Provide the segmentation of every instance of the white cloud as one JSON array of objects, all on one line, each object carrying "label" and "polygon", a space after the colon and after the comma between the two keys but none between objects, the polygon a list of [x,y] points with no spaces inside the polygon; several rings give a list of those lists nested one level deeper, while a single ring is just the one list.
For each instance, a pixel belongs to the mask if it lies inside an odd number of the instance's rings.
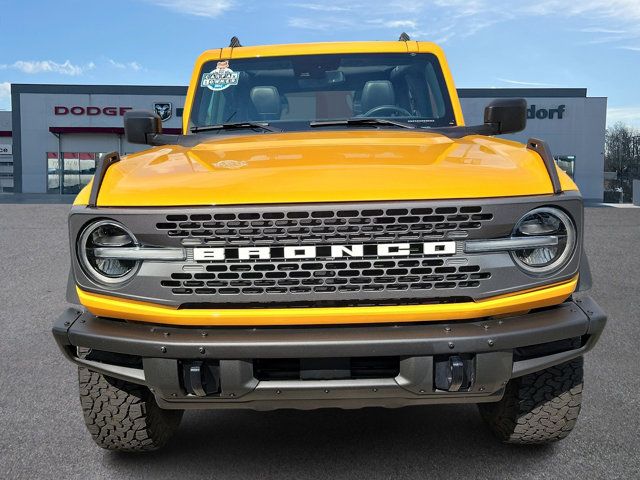
[{"label": "white cloud", "polygon": [[329,25],[325,24],[320,24],[312,19],[300,17],[295,17],[288,20],[288,24],[290,27],[308,30],[324,30],[330,27]]},{"label": "white cloud", "polygon": [[321,11],[325,12],[329,11],[336,12],[344,12],[349,11],[352,9],[347,5],[342,6],[338,5],[334,5],[307,3],[293,3],[289,5],[292,7],[298,8],[315,11]]},{"label": "white cloud", "polygon": [[346,18],[331,18],[333,17],[319,19],[315,18],[299,17],[293,17],[288,20],[288,25],[292,27],[306,30],[325,31],[330,29],[343,28],[355,28],[355,24],[350,20]]},{"label": "white cloud", "polygon": [[507,84],[523,86],[536,87],[557,87],[557,85],[545,83],[522,81],[515,80],[502,78],[497,78],[500,82],[507,83]]},{"label": "white cloud", "polygon": [[127,62],[119,62],[112,59],[107,59],[108,63],[113,67],[118,69],[138,71],[142,71],[146,69],[139,63],[135,61]]},{"label": "white cloud", "polygon": [[10,110],[11,106],[11,99],[10,101],[11,93],[11,84],[8,82],[0,82],[0,111]]},{"label": "white cloud", "polygon": [[11,84],[8,82],[0,82],[0,100],[10,98],[11,92]]},{"label": "white cloud", "polygon": [[77,76],[81,75],[87,71],[95,68],[95,64],[93,62],[83,65],[76,65],[67,60],[63,63],[58,63],[51,60],[35,60],[31,61],[19,60],[11,64],[6,64],[0,65],[0,69],[11,69],[18,70],[26,74],[55,73],[72,76]]},{"label": "white cloud", "polygon": [[[511,14],[504,13],[509,9],[494,9],[490,0],[437,0],[430,2],[409,2],[403,0],[328,0],[324,3],[304,4],[294,3],[289,5],[295,14],[288,20],[291,27],[309,30],[339,30],[362,31],[370,30],[372,26],[389,30],[389,39],[394,38],[404,29],[412,38],[434,40],[442,44],[455,36],[463,38],[469,36],[502,20]],[[345,12],[341,15],[335,15],[335,11]]]},{"label": "white cloud", "polygon": [[416,22],[412,20],[393,20],[391,21],[387,21],[382,23],[385,28],[396,28],[400,29],[401,28],[414,29],[418,28]]},{"label": "white cloud", "polygon": [[440,7],[448,9],[451,11],[451,15],[455,17],[470,16],[475,16],[487,10],[488,6],[483,0],[435,0],[434,4]]},{"label": "white cloud", "polygon": [[323,3],[290,3],[289,6],[293,14],[288,20],[288,26],[295,28],[312,31],[344,30],[355,31],[368,31],[373,27],[391,30],[394,34],[388,38],[397,38],[401,31],[406,31],[412,36],[421,30],[418,18],[424,8],[420,2],[410,2],[395,0],[367,0],[328,0]]},{"label": "white cloud", "polygon": [[611,107],[607,109],[607,124],[612,125],[618,122],[622,122],[633,125],[640,126],[640,106],[629,106],[625,107]]},{"label": "white cloud", "polygon": [[233,7],[235,2],[232,0],[145,0],[148,2],[170,9],[179,13],[188,14],[196,16],[209,17],[216,17]]},{"label": "white cloud", "polygon": [[636,0],[584,0],[577,2],[569,2],[565,0],[541,0],[532,5],[530,4],[523,6],[523,12],[544,15],[579,16],[593,16],[600,19],[604,17],[620,19],[626,22],[631,22],[640,20],[640,3]]},{"label": "white cloud", "polygon": [[434,40],[443,43],[455,37],[462,38],[470,37],[498,23],[521,19],[534,19],[547,16],[559,18],[578,17],[585,26],[576,31],[588,37],[579,39],[580,43],[617,45],[624,41],[628,42],[640,37],[640,0],[582,0],[578,2],[566,0],[543,0],[533,3],[528,0],[513,0],[509,2],[497,2],[493,0],[438,0],[410,2],[402,0],[327,0],[322,3],[317,2],[308,4],[299,2],[287,4],[292,13],[288,23],[291,27],[307,30],[341,30],[364,31],[374,26],[390,30],[406,30],[412,38]]},{"label": "white cloud", "polygon": [[624,30],[618,29],[612,29],[601,27],[588,27],[586,28],[582,28],[577,31],[579,31],[583,33],[594,33],[615,34],[624,34],[625,32]]}]

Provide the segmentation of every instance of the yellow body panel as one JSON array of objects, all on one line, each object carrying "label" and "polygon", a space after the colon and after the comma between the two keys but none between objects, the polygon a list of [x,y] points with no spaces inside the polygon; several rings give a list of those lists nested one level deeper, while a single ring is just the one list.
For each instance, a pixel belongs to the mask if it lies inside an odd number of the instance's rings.
[{"label": "yellow body panel", "polygon": [[[98,206],[171,206],[405,200],[479,198],[552,194],[552,185],[540,156],[519,143],[480,136],[471,136],[455,140],[439,134],[401,130],[361,130],[321,131],[212,137],[192,149],[179,146],[157,147],[141,153],[131,155],[110,167],[102,185],[98,201]],[[561,172],[563,190],[576,190],[576,185]],[[87,204],[88,190],[78,196],[76,204]]]},{"label": "yellow body panel", "polygon": [[[484,198],[553,194],[552,186],[541,157],[520,143],[484,136],[468,136],[457,140],[425,130],[332,130],[280,133],[258,133],[203,137],[202,143],[191,148],[176,145],[157,147],[127,157],[110,167],[103,181],[98,200],[99,207],[159,207],[216,205]],[[560,303],[574,292],[578,277],[564,283],[474,302],[432,305],[327,308],[219,309],[184,310],[101,295],[77,289],[81,303],[94,314],[145,322],[190,325],[301,325],[459,320],[509,314]],[[216,60],[268,56],[379,52],[427,52],[436,56],[442,68],[458,126],[465,124],[452,76],[442,50],[432,43],[398,41],[300,44],[228,48],[206,51],[197,59],[185,105],[183,131],[188,135],[188,121],[195,92],[198,87],[203,63]],[[576,184],[558,168],[563,190],[577,190]],[[75,205],[87,205],[91,187],[90,183],[76,198]]]},{"label": "yellow body panel", "polygon": [[164,324],[199,326],[232,326],[342,324],[383,323],[463,320],[507,314],[555,305],[563,301],[571,295],[577,286],[577,276],[570,281],[534,290],[499,296],[475,302],[422,305],[355,307],[285,308],[243,309],[181,309],[136,301],[126,300],[87,292],[77,288],[77,293],[82,304],[94,315],[137,321]]}]

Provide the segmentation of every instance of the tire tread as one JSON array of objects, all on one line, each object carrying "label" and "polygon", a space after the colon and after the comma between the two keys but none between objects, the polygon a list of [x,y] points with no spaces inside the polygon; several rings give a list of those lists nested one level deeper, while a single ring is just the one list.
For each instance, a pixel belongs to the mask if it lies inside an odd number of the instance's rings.
[{"label": "tire tread", "polygon": [[520,444],[542,444],[555,442],[564,438],[571,432],[576,423],[581,407],[583,384],[583,356],[563,364],[555,366],[514,379],[508,383],[502,400],[498,402],[478,405],[482,417],[496,436],[505,443]]},{"label": "tire tread", "polygon": [[85,423],[93,439],[100,447],[110,450],[126,451],[130,452],[153,451],[165,445],[178,427],[183,413],[181,410],[163,410],[157,404],[153,395],[146,387],[110,377],[79,367],[78,373],[80,397]]}]

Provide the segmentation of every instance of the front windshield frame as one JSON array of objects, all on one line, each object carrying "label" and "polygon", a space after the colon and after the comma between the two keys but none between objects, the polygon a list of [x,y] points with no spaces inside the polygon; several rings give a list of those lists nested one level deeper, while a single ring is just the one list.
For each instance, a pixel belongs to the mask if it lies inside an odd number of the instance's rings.
[{"label": "front windshield frame", "polygon": [[[312,122],[332,120],[347,120],[351,118],[386,118],[408,123],[418,127],[438,128],[457,126],[453,104],[442,68],[437,56],[431,53],[382,53],[373,52],[369,53],[333,53],[240,58],[228,60],[210,60],[202,64],[197,79],[187,129],[230,123],[265,122],[283,131],[310,130]],[[227,112],[220,105],[228,96],[246,94],[247,88],[269,83],[254,79],[270,75],[269,65],[274,72],[277,65],[289,65],[293,75],[288,72],[287,83],[280,96],[290,101],[306,92],[318,94],[337,92],[345,92],[345,99],[351,94],[351,105],[345,110],[352,109],[353,114],[328,116],[309,115],[305,118],[287,117],[271,118],[267,116],[249,117],[245,114],[238,116],[237,109],[230,108]],[[363,85],[370,80],[365,69],[374,72],[379,65],[378,71],[371,77],[371,81],[386,81],[383,70],[396,74],[396,80],[388,80],[396,90],[396,83],[402,71],[411,72],[413,87],[414,95],[420,95],[420,87],[424,85],[427,98],[422,100],[423,104],[431,103],[432,115],[416,115],[421,111],[407,108],[408,115],[377,115],[365,117],[362,112],[356,110],[356,97],[363,94],[357,88],[359,82]],[[305,72],[294,70],[299,64],[316,65],[337,65],[336,69],[331,71],[345,82],[345,86],[326,84],[319,85],[326,90],[313,87],[315,79]],[[233,72],[228,85],[216,86],[217,90],[202,85],[207,75],[222,64]],[[425,68],[424,83],[416,83],[415,73],[421,68]],[[357,65],[364,65],[362,73],[358,73]],[[354,128],[350,124],[334,128]],[[277,84],[275,91],[279,89],[284,84]],[[388,124],[388,128],[400,128]],[[213,133],[224,133],[222,129]]]}]

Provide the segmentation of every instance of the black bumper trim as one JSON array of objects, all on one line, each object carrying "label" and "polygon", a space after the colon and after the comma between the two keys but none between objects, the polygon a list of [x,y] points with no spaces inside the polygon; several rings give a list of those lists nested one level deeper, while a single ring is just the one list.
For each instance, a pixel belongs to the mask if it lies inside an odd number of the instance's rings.
[{"label": "black bumper trim", "polygon": [[[509,379],[565,362],[583,354],[594,346],[606,323],[606,316],[589,296],[545,310],[501,319],[413,324],[272,328],[198,328],[151,325],[99,318],[77,309],[68,308],[54,325],[53,334],[65,356],[73,362],[101,373],[148,386],[162,408],[250,408],[254,409],[343,407],[384,406],[388,407],[434,403],[473,403],[499,400]],[[318,381],[258,381],[253,374],[252,358],[358,357],[358,356],[401,356],[400,374],[393,379]],[[464,392],[443,392],[435,388],[433,382],[434,354],[474,353],[477,375],[471,390]],[[179,360],[208,359],[219,360],[221,387],[220,395],[203,398],[186,393],[179,379]],[[584,339],[581,348],[513,362],[513,349],[577,337]],[[142,357],[143,368],[132,368],[93,361],[77,357],[75,350],[77,346]]]},{"label": "black bumper trim", "polygon": [[68,308],[56,322],[53,333],[60,346],[78,346],[144,357],[237,359],[242,358],[294,358],[404,355],[408,356],[499,351],[586,335],[598,336],[606,322],[606,316],[591,298],[584,297],[546,310],[507,318],[468,322],[460,321],[439,323],[351,326],[297,327],[285,328],[270,327],[252,328],[202,328],[149,325],[100,318],[73,308]]}]

